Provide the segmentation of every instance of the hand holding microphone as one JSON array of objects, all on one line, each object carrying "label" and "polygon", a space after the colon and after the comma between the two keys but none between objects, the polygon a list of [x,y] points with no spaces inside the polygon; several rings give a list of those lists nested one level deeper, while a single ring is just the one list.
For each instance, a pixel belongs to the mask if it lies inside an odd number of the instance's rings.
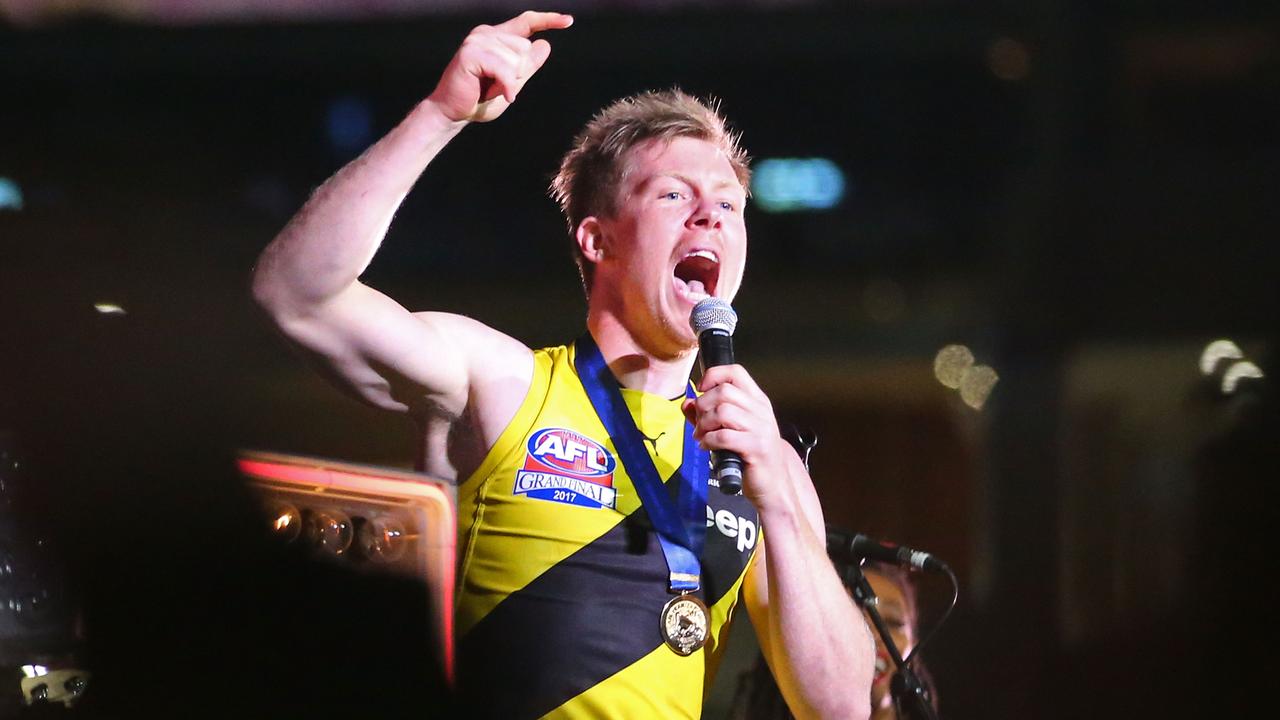
[{"label": "hand holding microphone", "polygon": [[[712,297],[707,297],[696,304],[691,314],[690,323],[699,340],[700,360],[703,372],[712,367],[735,364],[732,337],[737,322],[737,315],[727,301]],[[737,453],[729,450],[713,450],[711,477],[718,481],[721,492],[728,495],[736,495],[741,493],[743,478],[743,461]]]}]

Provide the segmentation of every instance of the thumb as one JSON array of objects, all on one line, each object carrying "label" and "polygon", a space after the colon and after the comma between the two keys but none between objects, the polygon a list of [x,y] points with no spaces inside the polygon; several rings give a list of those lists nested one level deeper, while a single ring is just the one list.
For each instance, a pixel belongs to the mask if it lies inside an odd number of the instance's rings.
[{"label": "thumb", "polygon": [[681,409],[685,416],[688,422],[696,424],[697,418],[697,413],[694,399],[686,398],[681,405]]}]

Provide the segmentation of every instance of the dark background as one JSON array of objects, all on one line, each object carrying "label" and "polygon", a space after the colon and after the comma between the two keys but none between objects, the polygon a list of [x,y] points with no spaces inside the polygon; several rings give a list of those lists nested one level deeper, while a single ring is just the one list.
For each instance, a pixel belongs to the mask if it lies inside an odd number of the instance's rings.
[{"label": "dark background", "polygon": [[[844,170],[850,189],[831,211],[771,215],[750,207],[751,257],[739,309],[738,351],[785,416],[818,432],[812,470],[830,522],[934,551],[959,572],[960,602],[926,653],[947,718],[1215,716],[1262,706],[1273,674],[1269,531],[1275,524],[1275,404],[1277,183],[1280,160],[1280,11],[1241,2],[953,2],[583,3],[571,5],[578,24],[552,38],[553,56],[502,119],[466,131],[438,157],[404,205],[365,279],[411,308],[467,313],[533,345],[559,343],[580,330],[584,309],[561,218],[544,189],[572,135],[597,108],[622,94],[674,85],[717,97],[754,157],[828,157]],[[11,648],[80,653],[60,621],[86,602],[110,637],[135,582],[150,588],[162,508],[200,519],[166,535],[199,547],[163,558],[184,577],[200,577],[211,558],[253,555],[229,528],[241,527],[241,493],[226,458],[236,449],[260,449],[403,467],[413,462],[410,427],[335,393],[281,342],[251,306],[246,287],[255,257],[315,187],[426,95],[468,28],[512,14],[500,2],[473,9],[405,8],[381,14],[167,21],[162,15],[29,15],[12,2],[0,39],[0,174],[22,187],[23,207],[0,212],[0,432],[8,453],[32,457],[9,481],[2,537],[10,555],[38,555],[54,609],[40,630],[13,631]],[[985,405],[975,410],[933,377],[934,354],[958,342],[1001,377]],[[1203,347],[1230,337],[1270,378],[1244,381],[1232,394],[1198,368]],[[138,647],[159,647],[159,626],[176,648],[190,616],[160,612]],[[949,599],[945,582],[921,579],[926,628]],[[713,718],[751,646],[732,655],[706,713]],[[352,610],[316,618],[343,638],[355,634]],[[142,615],[172,602],[139,592]],[[97,314],[97,302],[119,303],[127,315]],[[0,601],[18,595],[0,567]],[[355,117],[334,135],[335,106]]]}]

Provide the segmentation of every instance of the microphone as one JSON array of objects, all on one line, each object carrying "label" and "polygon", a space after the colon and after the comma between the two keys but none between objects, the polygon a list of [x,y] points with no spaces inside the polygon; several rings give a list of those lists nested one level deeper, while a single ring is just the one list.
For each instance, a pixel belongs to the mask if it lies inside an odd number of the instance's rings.
[{"label": "microphone", "polygon": [[[735,363],[732,336],[738,320],[737,315],[728,302],[714,297],[707,297],[697,303],[691,312],[690,325],[698,337],[702,372],[710,368]],[[712,477],[718,481],[721,492],[727,495],[737,495],[741,493],[743,478],[743,461],[737,453],[725,450],[712,450]]]},{"label": "microphone", "polygon": [[860,563],[864,558],[897,565],[906,569],[944,572],[951,572],[946,563],[929,553],[885,541],[874,539],[862,534],[827,528],[827,552],[834,561],[844,563]]}]

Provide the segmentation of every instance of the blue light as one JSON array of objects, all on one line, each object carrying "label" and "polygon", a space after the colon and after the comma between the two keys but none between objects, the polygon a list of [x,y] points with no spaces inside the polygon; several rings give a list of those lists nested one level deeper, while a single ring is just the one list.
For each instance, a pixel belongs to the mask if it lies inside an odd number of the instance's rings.
[{"label": "blue light", "polygon": [[21,210],[24,205],[24,199],[20,188],[16,182],[8,178],[0,177],[0,210]]},{"label": "blue light", "polygon": [[838,205],[845,195],[846,185],[844,174],[834,162],[825,158],[772,158],[759,161],[753,170],[752,187],[754,202],[765,212],[792,212],[828,210]]}]

